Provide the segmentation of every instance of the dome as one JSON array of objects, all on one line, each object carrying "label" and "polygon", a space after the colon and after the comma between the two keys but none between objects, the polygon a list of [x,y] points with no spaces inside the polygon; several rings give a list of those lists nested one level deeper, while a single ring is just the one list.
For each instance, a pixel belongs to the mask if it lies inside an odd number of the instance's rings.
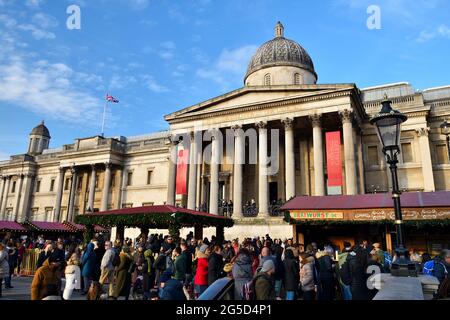
[{"label": "dome", "polygon": [[37,135],[49,138],[51,138],[50,135],[48,128],[44,125],[44,121],[42,121],[41,124],[40,124],[34,128],[33,129],[30,134],[31,135]]},{"label": "dome", "polygon": [[279,21],[275,28],[275,38],[261,45],[251,59],[245,76],[244,82],[250,74],[262,69],[277,66],[288,66],[299,67],[312,73],[317,78],[312,60],[306,50],[296,42],[284,37],[284,27]]}]

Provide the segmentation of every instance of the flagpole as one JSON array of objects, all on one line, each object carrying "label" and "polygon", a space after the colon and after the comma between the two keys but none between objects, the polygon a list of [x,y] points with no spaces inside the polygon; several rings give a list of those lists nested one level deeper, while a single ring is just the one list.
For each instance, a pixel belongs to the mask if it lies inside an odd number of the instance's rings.
[{"label": "flagpole", "polygon": [[104,131],[105,119],[106,109],[108,101],[107,97],[106,99],[103,112],[102,128],[102,131],[101,136],[104,137]]}]

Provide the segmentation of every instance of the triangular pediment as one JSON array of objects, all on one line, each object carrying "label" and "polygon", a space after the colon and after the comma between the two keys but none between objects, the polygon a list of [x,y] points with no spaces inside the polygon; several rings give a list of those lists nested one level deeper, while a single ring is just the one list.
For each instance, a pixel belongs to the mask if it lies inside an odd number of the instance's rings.
[{"label": "triangular pediment", "polygon": [[229,110],[243,108],[253,105],[265,103],[269,103],[284,100],[332,93],[338,91],[352,89],[356,86],[353,84],[338,84],[324,85],[280,86],[262,87],[264,86],[254,87],[244,87],[220,96],[213,98],[192,106],[188,107],[165,116],[165,119],[170,122],[172,120],[189,116],[201,115],[207,113],[221,112],[225,110]]}]

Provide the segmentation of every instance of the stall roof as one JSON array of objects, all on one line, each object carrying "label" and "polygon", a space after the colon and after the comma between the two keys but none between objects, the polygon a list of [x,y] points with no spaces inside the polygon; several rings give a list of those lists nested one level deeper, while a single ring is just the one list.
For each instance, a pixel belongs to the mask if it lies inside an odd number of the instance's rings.
[{"label": "stall roof", "polygon": [[[85,225],[72,222],[65,221],[63,224],[70,228],[71,228],[77,232],[80,232],[85,230],[86,229]],[[97,232],[103,232],[101,233],[109,232],[109,230],[102,227],[103,226],[95,225],[94,227],[94,231]]]},{"label": "stall roof", "polygon": [[72,228],[70,228],[63,223],[56,222],[36,221],[27,221],[23,224],[27,226],[28,226],[32,229],[38,231],[62,232],[77,232]]},{"label": "stall roof", "polygon": [[183,226],[193,226],[196,224],[200,224],[204,226],[220,226],[231,227],[233,224],[233,220],[227,217],[194,210],[187,209],[175,206],[167,205],[156,205],[152,206],[148,206],[129,208],[125,208],[81,215],[76,216],[76,222],[84,224],[99,224],[103,226],[113,226],[117,225],[134,226],[141,226],[146,225],[165,228],[170,224],[176,222]]},{"label": "stall roof", "polygon": [[[286,203],[282,206],[281,210],[292,210],[305,209],[314,210],[337,209],[361,209],[384,208],[393,208],[393,202],[391,193],[381,193],[377,194],[349,195],[319,196],[297,196]],[[401,194],[401,205],[406,208],[433,207],[450,207],[450,191],[439,191],[435,192],[406,192]]]},{"label": "stall roof", "polygon": [[10,231],[21,232],[25,232],[28,230],[25,228],[20,224],[16,222],[12,221],[0,221],[0,231]]}]

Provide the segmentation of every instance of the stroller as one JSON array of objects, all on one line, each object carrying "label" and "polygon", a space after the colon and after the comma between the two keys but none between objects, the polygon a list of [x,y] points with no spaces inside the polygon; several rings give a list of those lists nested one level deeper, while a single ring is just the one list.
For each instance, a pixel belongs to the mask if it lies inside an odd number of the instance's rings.
[{"label": "stroller", "polygon": [[132,286],[132,293],[131,293],[133,301],[134,300],[143,300],[144,298],[143,280],[143,276],[142,275],[138,275],[136,279]]}]

